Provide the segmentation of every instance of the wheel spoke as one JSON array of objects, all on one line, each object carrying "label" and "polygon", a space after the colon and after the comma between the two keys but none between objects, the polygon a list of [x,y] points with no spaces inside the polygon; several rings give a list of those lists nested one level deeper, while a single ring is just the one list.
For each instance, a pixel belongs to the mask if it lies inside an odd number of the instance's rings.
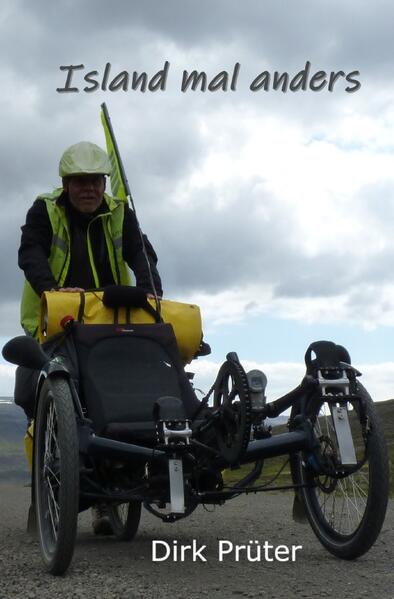
[{"label": "wheel spoke", "polygon": [[59,520],[59,508],[56,496],[58,496],[61,482],[59,477],[59,473],[54,472],[52,467],[55,462],[59,460],[60,455],[56,431],[56,410],[53,402],[51,401],[47,415],[45,437],[45,445],[43,471],[44,485],[47,490],[47,519],[51,527],[54,540],[56,542],[58,534]]},{"label": "wheel spoke", "polygon": [[[350,495],[347,489],[346,482],[342,481],[339,481],[339,485],[342,491],[343,495],[346,500],[348,507],[348,511],[354,513],[354,512],[358,514],[359,518],[360,520],[362,516],[362,515],[359,509],[359,507],[355,498],[350,496]],[[352,506],[354,509],[350,509]]]},{"label": "wheel spoke", "polygon": [[[359,382],[348,398],[343,396],[323,396],[318,390],[305,409],[313,425],[314,435],[320,445],[319,451],[312,456],[303,453],[295,463],[294,480],[298,480],[304,485],[301,492],[306,512],[314,532],[323,545],[332,553],[338,557],[346,559],[354,559],[366,553],[376,540],[383,524],[388,498],[388,459],[382,429],[372,399]],[[351,468],[342,463],[333,415],[334,405],[343,407],[348,413],[348,423],[357,461]],[[353,373],[349,373],[349,379],[352,383]],[[367,429],[366,420],[371,424]]]},{"label": "wheel spoke", "polygon": [[53,574],[61,574],[65,572],[72,558],[77,527],[79,496],[79,472],[78,441],[74,407],[68,381],[57,377],[45,381],[38,400],[35,424],[35,450],[34,454],[35,494],[37,509],[37,522],[42,556],[48,570]]},{"label": "wheel spoke", "polygon": [[[331,528],[340,534],[353,534],[360,524],[363,518],[367,504],[369,483],[369,473],[365,466],[358,471],[345,478],[339,479],[331,488],[332,478],[328,475],[319,475],[319,485],[315,489],[317,504],[322,515]],[[324,402],[314,422],[314,430],[316,435],[321,441],[323,447],[322,452],[326,459],[338,461],[339,451],[331,412],[327,404]],[[353,416],[351,429],[354,436],[355,433],[355,424],[359,424]],[[361,451],[365,450],[361,447]]]},{"label": "wheel spoke", "polygon": [[49,484],[48,487],[49,492],[48,499],[48,509],[50,517],[51,524],[52,526],[52,530],[55,541],[57,540],[58,529],[59,523],[59,510],[52,488]]},{"label": "wheel spoke", "polygon": [[[49,465],[46,466],[46,471],[50,474],[51,478],[53,478],[58,486],[59,488],[60,486],[60,479],[58,478],[58,474],[53,471]],[[48,477],[48,481],[49,479],[49,475]]]}]

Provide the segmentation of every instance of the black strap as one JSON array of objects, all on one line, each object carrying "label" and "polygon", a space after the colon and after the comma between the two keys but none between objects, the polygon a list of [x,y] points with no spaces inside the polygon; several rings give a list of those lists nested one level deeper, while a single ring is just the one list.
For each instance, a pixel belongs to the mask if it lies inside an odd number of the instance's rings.
[{"label": "black strap", "polygon": [[149,314],[154,318],[156,323],[161,323],[164,321],[163,320],[160,313],[147,301],[145,306],[142,308]]},{"label": "black strap", "polygon": [[[162,323],[163,321],[160,313],[146,300],[145,304],[142,308],[149,314],[153,317],[156,323]],[[77,319],[80,323],[84,323],[85,297],[85,293],[80,291],[80,301]],[[119,307],[113,307],[114,315],[114,324],[118,324],[119,320]],[[129,305],[126,309],[126,323],[131,325],[131,308]]]},{"label": "black strap", "polygon": [[84,315],[85,305],[85,294],[84,292],[80,292],[80,302],[77,319],[79,323],[83,323],[84,319],[83,320]]}]

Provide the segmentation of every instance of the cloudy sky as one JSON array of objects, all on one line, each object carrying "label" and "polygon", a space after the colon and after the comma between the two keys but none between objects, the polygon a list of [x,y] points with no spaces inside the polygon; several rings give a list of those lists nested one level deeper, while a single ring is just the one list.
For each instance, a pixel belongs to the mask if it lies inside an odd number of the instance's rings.
[{"label": "cloudy sky", "polygon": [[[213,0],[123,1],[114,2],[66,0],[58,3],[3,0],[0,10],[1,114],[1,158],[0,266],[1,270],[0,341],[19,333],[18,314],[23,275],[16,266],[20,227],[36,194],[58,187],[58,160],[66,147],[84,139],[105,146],[100,117],[100,102],[107,102],[142,226],[156,248],[167,298],[197,302],[202,308],[205,336],[214,348],[211,358],[193,363],[202,387],[208,387],[227,351],[236,350],[247,367],[262,367],[269,377],[269,399],[297,384],[303,373],[303,356],[310,341],[327,338],[347,346],[356,365],[364,372],[363,382],[378,400],[394,397],[394,359],[392,353],[394,326],[394,202],[393,7],[389,1],[303,1]],[[109,84],[121,71],[147,73],[148,81],[169,61],[165,90],[85,90],[84,76],[94,70],[100,89],[106,63],[110,63]],[[232,75],[235,63],[240,65],[234,90],[181,91],[183,71],[205,71],[208,83],[223,70]],[[275,71],[294,77],[310,62],[304,89],[284,92],[272,86]],[[13,368],[0,363],[0,395],[12,394]],[[85,65],[74,73],[72,84],[79,92],[57,93],[67,80],[61,65]],[[252,80],[265,71],[271,75],[267,89],[250,90]],[[328,83],[319,91],[311,90],[311,78],[321,71],[316,81]],[[352,77],[362,84],[357,91],[345,91],[353,86],[345,78]],[[329,92],[330,73],[338,73]]]}]

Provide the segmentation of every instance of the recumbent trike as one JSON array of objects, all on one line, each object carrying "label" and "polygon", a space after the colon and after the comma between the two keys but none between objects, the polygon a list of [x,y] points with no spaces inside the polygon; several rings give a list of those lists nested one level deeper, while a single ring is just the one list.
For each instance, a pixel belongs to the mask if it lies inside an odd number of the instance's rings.
[{"label": "recumbent trike", "polygon": [[[41,332],[48,333],[42,346],[31,337],[17,337],[6,344],[2,353],[9,362],[41,371],[37,387],[32,472],[32,506],[29,518],[31,529],[35,520],[43,559],[51,574],[63,574],[73,558],[78,513],[101,501],[107,504],[115,536],[128,541],[137,533],[142,505],[151,513],[168,523],[190,515],[199,504],[220,504],[242,493],[294,488],[298,515],[306,516],[319,540],[335,557],[354,559],[368,551],[381,530],[388,500],[388,462],[385,444],[372,400],[358,380],[360,373],[352,366],[347,350],[329,341],[313,342],[306,352],[306,374],[298,388],[270,403],[265,403],[265,375],[257,370],[246,374],[235,352],[229,353],[209,393],[199,401],[183,364],[208,350],[201,337],[201,322],[197,317],[198,342],[188,339],[183,349],[179,322],[165,323],[141,290],[116,287],[93,293],[95,304],[112,316],[112,324],[86,324],[86,294],[78,294],[78,312],[68,315],[71,294],[55,292],[46,295],[47,307],[42,311]],[[279,486],[258,484],[265,459],[289,455],[292,484]],[[223,469],[254,463],[251,471],[235,484],[224,483]],[[265,421],[291,409],[287,432],[273,435]],[[47,308],[56,299],[63,315],[62,328]],[[60,331],[48,335],[53,320]],[[186,306],[192,310],[194,320],[199,312],[196,306]],[[188,334],[188,317],[183,324]]]}]

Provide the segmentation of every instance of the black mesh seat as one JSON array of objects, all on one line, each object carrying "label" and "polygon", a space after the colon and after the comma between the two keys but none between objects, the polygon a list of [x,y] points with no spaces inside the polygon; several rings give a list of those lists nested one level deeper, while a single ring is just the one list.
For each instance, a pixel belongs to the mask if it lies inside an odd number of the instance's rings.
[{"label": "black mesh seat", "polygon": [[155,424],[153,418],[153,407],[158,398],[165,396],[172,396],[182,400],[187,418],[191,418],[200,404],[184,371],[171,324],[95,325],[73,324],[73,336],[79,369],[79,390],[89,418],[93,421],[96,433],[120,439],[140,440],[155,437]]}]

